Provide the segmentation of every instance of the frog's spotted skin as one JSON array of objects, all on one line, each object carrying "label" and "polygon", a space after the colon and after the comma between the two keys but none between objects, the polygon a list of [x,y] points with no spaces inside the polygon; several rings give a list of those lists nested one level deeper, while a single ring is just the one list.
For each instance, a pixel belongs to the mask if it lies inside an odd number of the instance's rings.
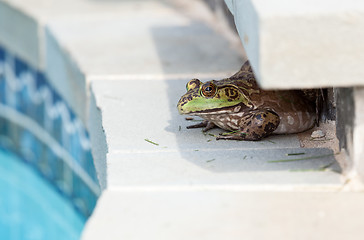
[{"label": "frog's spotted skin", "polygon": [[214,80],[203,83],[197,79],[193,79],[186,84],[187,93],[182,96],[177,105],[180,114],[196,115],[201,117],[206,120],[204,123],[191,126],[187,128],[201,127],[205,127],[204,132],[215,126],[217,126],[230,132],[221,135],[216,139],[251,140],[258,140],[272,134],[282,134],[302,132],[312,127],[315,122],[316,116],[314,104],[306,98],[302,92],[297,90],[285,91],[266,91],[259,88],[256,82],[251,68],[248,61],[242,67],[239,72],[229,78],[218,81]]},{"label": "frog's spotted skin", "polygon": [[229,124],[232,128],[237,129],[227,134],[223,134],[216,139],[222,139],[229,140],[227,139],[238,140],[258,140],[271,134],[276,129],[280,122],[279,116],[275,112],[268,110],[253,110],[248,113],[242,116],[241,120],[239,121],[237,126],[233,126],[233,124]]}]

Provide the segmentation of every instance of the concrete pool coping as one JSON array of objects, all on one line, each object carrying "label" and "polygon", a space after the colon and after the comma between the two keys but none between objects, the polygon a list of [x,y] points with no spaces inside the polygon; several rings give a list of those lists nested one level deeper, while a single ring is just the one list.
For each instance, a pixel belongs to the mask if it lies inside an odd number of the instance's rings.
[{"label": "concrete pool coping", "polygon": [[[196,238],[201,239],[238,239],[242,236],[279,239],[280,225],[289,223],[288,236],[294,236],[298,230],[302,239],[329,236],[334,239],[351,234],[360,230],[363,224],[362,217],[350,218],[356,210],[347,206],[362,202],[362,194],[341,192],[345,185],[339,173],[321,168],[336,160],[332,149],[301,149],[297,136],[273,136],[261,142],[241,142],[215,141],[213,137],[204,135],[198,130],[186,130],[185,126],[190,124],[175,109],[176,103],[185,90],[185,84],[190,78],[197,77],[204,80],[229,76],[237,70],[244,60],[243,53],[232,47],[228,40],[207,23],[187,14],[170,3],[162,1],[76,1],[48,2],[39,0],[27,1],[13,1],[1,0],[0,5],[0,22],[10,22],[18,27],[16,31],[0,23],[0,43],[46,73],[52,83],[89,128],[95,162],[101,186],[104,190],[84,232],[83,239],[98,239],[106,236],[110,239],[172,239]],[[288,158],[287,154],[302,152],[312,160],[285,162],[269,162]],[[341,224],[336,235],[330,227],[339,223],[332,215],[351,220]],[[344,210],[341,206],[345,202],[349,203]]]}]

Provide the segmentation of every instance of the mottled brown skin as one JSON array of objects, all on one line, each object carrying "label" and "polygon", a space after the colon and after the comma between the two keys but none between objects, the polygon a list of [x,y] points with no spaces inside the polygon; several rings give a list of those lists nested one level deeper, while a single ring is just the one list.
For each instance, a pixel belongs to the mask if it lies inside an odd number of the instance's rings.
[{"label": "mottled brown skin", "polygon": [[199,116],[206,120],[201,124],[194,125],[187,128],[201,127],[205,127],[204,132],[216,126],[231,132],[223,134],[216,139],[237,140],[259,140],[271,134],[282,134],[302,132],[312,127],[315,122],[316,116],[314,103],[306,98],[302,91],[297,90],[281,91],[268,91],[260,89],[256,82],[249,62],[246,62],[238,72],[229,78],[218,81],[214,80],[203,83],[196,79],[191,80],[186,86],[188,90],[186,94],[182,96],[177,106],[180,113]]},{"label": "mottled brown skin", "polygon": [[278,126],[280,121],[279,116],[275,112],[267,110],[257,110],[255,111],[253,110],[242,116],[239,126],[239,131],[234,131],[230,133],[217,137],[217,140],[223,139],[225,140],[229,139],[234,140],[258,140],[267,136],[271,134]]}]

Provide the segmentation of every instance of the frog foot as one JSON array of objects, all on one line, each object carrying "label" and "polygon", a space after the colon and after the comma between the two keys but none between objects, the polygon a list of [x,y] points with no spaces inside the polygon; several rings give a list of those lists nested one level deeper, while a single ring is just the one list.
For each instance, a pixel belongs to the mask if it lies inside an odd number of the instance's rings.
[{"label": "frog foot", "polygon": [[[248,140],[250,139],[246,139],[246,135],[248,135],[244,132],[238,131],[233,131],[235,132],[221,133],[220,132],[220,136],[216,137],[216,140]],[[253,140],[252,138],[251,140]],[[259,140],[258,138],[257,140]]]},{"label": "frog foot", "polygon": [[261,139],[271,134],[278,126],[280,122],[279,116],[274,112],[270,110],[254,110],[245,115],[242,119],[240,123],[240,130],[224,133],[222,133],[221,136],[217,137],[216,140],[245,140],[256,141]]},{"label": "frog foot", "polygon": [[200,123],[188,126],[187,125],[187,129],[196,128],[205,128],[201,131],[205,132],[216,127],[217,126],[213,123],[209,121],[206,120]]}]

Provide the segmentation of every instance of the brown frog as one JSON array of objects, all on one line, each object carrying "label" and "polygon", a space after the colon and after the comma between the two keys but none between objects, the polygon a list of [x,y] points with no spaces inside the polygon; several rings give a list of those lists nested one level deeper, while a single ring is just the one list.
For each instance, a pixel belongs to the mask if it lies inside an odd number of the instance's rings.
[{"label": "brown frog", "polygon": [[259,140],[271,134],[285,134],[302,132],[313,127],[316,120],[316,114],[315,103],[307,98],[303,91],[297,90],[270,91],[262,90],[257,84],[249,62],[247,61],[238,72],[229,78],[218,80],[213,80],[203,83],[197,79],[193,79],[186,84],[187,92],[179,100],[177,107],[180,114],[195,115],[206,120],[202,123],[186,127],[190,128],[205,127],[203,131],[206,131],[216,126],[229,131],[220,135],[217,139],[248,140]]}]

